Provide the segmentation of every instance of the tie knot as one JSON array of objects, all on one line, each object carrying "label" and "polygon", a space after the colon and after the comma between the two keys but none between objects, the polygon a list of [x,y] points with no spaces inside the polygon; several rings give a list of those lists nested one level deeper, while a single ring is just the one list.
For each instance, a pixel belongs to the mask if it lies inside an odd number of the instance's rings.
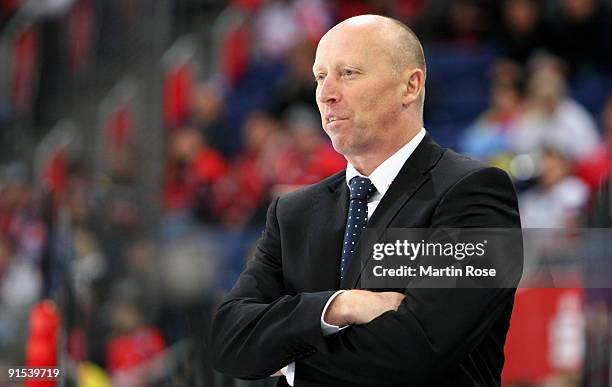
[{"label": "tie knot", "polygon": [[370,179],[364,177],[358,176],[354,176],[350,181],[350,199],[359,199],[363,200],[368,201],[373,194],[377,191]]}]

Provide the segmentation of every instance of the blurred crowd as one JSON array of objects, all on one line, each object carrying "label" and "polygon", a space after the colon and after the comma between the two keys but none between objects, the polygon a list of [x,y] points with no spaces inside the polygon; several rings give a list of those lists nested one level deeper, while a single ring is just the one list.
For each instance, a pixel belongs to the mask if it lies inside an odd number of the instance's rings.
[{"label": "blurred crowd", "polygon": [[[22,364],[27,356],[28,314],[32,305],[44,296],[56,300],[62,312],[68,358],[93,380],[108,377],[125,385],[190,385],[196,371],[180,364],[168,375],[153,360],[190,340],[189,352],[206,364],[205,333],[209,314],[244,266],[263,227],[267,207],[273,198],[330,176],[347,165],[322,132],[311,68],[318,39],[335,23],[353,15],[371,13],[393,16],[411,26],[423,42],[429,67],[424,127],[442,144],[506,170],[516,182],[524,228],[563,229],[610,226],[610,166],[612,162],[612,16],[609,0],[497,0],[437,1],[415,0],[236,0],[218,7],[197,7],[194,1],[176,1],[171,11],[176,32],[199,12],[213,12],[216,20],[207,32],[215,44],[207,61],[211,74],[202,77],[201,62],[193,58],[169,64],[158,76],[163,84],[159,112],[146,107],[146,113],[159,115],[163,152],[154,155],[130,129],[138,125],[122,114],[110,120],[111,128],[102,134],[104,157],[96,159],[69,143],[58,142],[34,163],[28,159],[5,160],[0,169],[0,364]],[[78,78],[93,61],[86,56],[104,56],[114,42],[105,40],[78,23],[85,14],[98,23],[98,34],[108,30],[114,12],[132,23],[145,0],[102,6],[103,0],[67,0],[49,9],[71,26],[55,35],[63,50],[51,53],[47,45],[30,43],[31,29],[7,47],[5,38],[0,47],[0,149],[9,153],[25,124],[39,125],[50,102],[54,74],[38,74],[23,63],[57,60],[73,64],[70,77]],[[599,320],[612,317],[610,295],[597,293],[592,312],[597,314],[596,345],[610,345],[610,333]],[[1,0],[0,5],[0,37],[8,37],[14,16],[23,11],[25,1]],[[158,188],[144,187],[141,175],[155,174]],[[162,168],[153,169],[149,157],[161,158]],[[597,359],[610,371],[609,353]],[[214,377],[204,365],[200,381]],[[593,371],[600,382],[607,378],[600,369]],[[37,128],[40,142],[50,130]],[[44,65],[39,71],[53,71],[53,65]],[[74,29],[83,33],[75,43]],[[123,32],[112,23],[116,37]],[[47,82],[36,88],[36,79]]]}]

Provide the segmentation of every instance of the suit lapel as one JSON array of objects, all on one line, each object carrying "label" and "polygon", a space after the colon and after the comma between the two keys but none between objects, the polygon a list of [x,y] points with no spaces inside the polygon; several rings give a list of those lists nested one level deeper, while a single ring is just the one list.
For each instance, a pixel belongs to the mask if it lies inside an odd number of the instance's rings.
[{"label": "suit lapel", "polygon": [[[428,172],[438,162],[444,151],[439,145],[432,140],[428,133],[406,162],[382,199],[367,226],[368,231],[367,235],[379,239],[383,237],[386,230],[394,218],[410,199],[430,177]],[[341,288],[346,289],[355,288],[360,278],[361,272],[371,258],[371,251],[364,251],[362,246],[372,246],[373,241],[361,241],[349,265],[346,275],[341,284]],[[371,234],[374,229],[376,234]]]},{"label": "suit lapel", "polygon": [[339,284],[341,252],[348,208],[349,191],[345,179],[345,174],[341,174],[338,179],[332,180],[328,185],[327,190],[319,195],[315,204],[316,208],[316,219],[320,222],[319,226],[311,235],[313,241],[309,245],[314,246],[313,251],[314,262],[317,262],[315,269],[318,277],[317,282],[321,289],[326,290],[338,289]]}]

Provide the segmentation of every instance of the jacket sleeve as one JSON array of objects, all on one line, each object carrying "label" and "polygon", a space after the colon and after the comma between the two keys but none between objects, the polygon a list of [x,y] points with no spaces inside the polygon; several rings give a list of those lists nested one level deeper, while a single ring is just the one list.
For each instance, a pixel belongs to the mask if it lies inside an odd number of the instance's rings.
[{"label": "jacket sleeve", "polygon": [[257,246],[254,259],[248,263],[247,267],[225,300],[218,309],[213,319],[210,339],[213,364],[217,370],[240,378],[251,379],[265,378],[293,361],[315,351],[314,343],[323,343],[324,340],[320,325],[320,317],[325,304],[334,291],[303,293],[288,295],[284,289],[280,234],[277,216],[278,198],[269,206],[265,230]]},{"label": "jacket sleeve", "polygon": [[[397,311],[388,311],[367,324],[352,326],[326,339],[323,346],[317,346],[314,353],[296,363],[296,377],[298,381],[301,371],[308,373],[310,381],[340,386],[357,385],[377,386],[402,385],[408,380],[416,385],[430,383],[473,350],[485,337],[500,318],[509,318],[508,310],[512,308],[515,289],[510,287],[502,288],[471,289],[417,288],[409,286],[405,291],[406,297]],[[520,228],[516,195],[509,177],[501,170],[494,168],[484,168],[468,174],[452,186],[439,202],[432,219],[432,228],[456,228],[491,227]],[[514,269],[522,269],[522,254],[514,258]],[[520,277],[520,272],[514,282],[515,287]]]}]

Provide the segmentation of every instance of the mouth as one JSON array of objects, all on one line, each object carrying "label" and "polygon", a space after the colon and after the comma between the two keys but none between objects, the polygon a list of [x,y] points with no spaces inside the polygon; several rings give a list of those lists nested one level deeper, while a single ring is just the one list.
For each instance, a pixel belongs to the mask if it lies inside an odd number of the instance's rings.
[{"label": "mouth", "polygon": [[346,118],[340,118],[332,116],[326,118],[326,124],[330,124],[334,122],[346,120]]}]

